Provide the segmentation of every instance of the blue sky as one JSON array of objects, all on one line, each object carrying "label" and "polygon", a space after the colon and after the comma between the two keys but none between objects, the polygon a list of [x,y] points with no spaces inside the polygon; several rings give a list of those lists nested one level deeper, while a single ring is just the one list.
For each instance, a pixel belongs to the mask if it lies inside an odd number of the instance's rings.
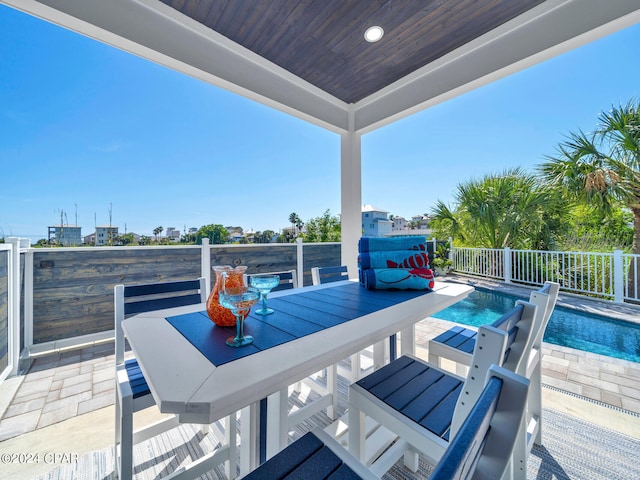
[{"label": "blue sky", "polygon": [[[296,212],[305,222],[329,209],[334,215],[340,212],[340,148],[338,135],[246,99],[0,5],[0,236],[46,238],[48,225],[59,223],[61,210],[66,214],[65,222],[75,223],[76,214],[84,236],[108,222],[126,231],[150,235],[155,226],[187,228],[213,223],[241,226],[246,229],[276,231],[287,226],[289,213]],[[451,204],[457,183],[518,166],[533,170],[571,130],[592,130],[601,111],[640,96],[640,63],[636,62],[640,38],[640,24],[587,45],[365,135],[362,142],[363,201],[403,217],[430,212],[437,199]]]}]

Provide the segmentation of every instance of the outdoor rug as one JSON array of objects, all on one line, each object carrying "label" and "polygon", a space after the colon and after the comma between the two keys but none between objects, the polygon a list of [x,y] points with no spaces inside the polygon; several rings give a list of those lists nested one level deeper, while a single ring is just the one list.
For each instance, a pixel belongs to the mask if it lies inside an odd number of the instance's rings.
[{"label": "outdoor rug", "polygon": [[[550,409],[543,409],[543,447],[535,446],[529,459],[527,478],[531,480],[589,480],[640,479],[640,463],[638,457],[640,450],[640,441]],[[182,466],[190,463],[216,448],[219,444],[213,432],[203,436],[198,426],[184,425],[134,447],[135,479],[160,479]],[[113,479],[113,447],[85,455],[75,464],[58,468],[39,478],[43,480],[84,480],[93,479],[108,480]],[[433,468],[421,458],[418,472],[414,473],[404,468],[400,460],[383,478],[387,479],[408,480],[428,479]],[[317,425],[326,427],[330,422],[326,415],[319,414],[296,430],[291,436],[292,441]],[[221,480],[226,479],[222,469],[217,469],[200,478],[211,480]]]}]

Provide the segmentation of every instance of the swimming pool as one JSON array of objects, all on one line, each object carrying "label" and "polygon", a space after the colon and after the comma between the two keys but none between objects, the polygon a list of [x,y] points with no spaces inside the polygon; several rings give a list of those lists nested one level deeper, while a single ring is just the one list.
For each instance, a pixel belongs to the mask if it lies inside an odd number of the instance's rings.
[{"label": "swimming pool", "polygon": [[[640,326],[630,323],[556,306],[547,326],[544,337],[545,342],[635,362],[640,362]],[[519,298],[499,292],[477,289],[465,299],[433,316],[437,318],[467,325],[478,326],[491,323],[512,307]]]}]

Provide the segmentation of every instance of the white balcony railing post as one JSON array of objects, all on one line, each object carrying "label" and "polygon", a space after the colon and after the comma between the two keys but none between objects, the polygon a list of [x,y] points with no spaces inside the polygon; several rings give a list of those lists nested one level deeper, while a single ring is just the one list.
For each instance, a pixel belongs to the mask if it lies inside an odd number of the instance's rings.
[{"label": "white balcony railing post", "polygon": [[210,243],[209,238],[202,238],[201,259],[201,274],[205,279],[207,292],[211,291],[211,260]]},{"label": "white balcony railing post", "polygon": [[20,299],[21,295],[20,290],[20,239],[17,237],[9,237],[5,240],[11,245],[10,258],[8,272],[9,280],[8,284],[9,294],[9,300],[8,311],[9,315],[8,322],[8,354],[10,371],[7,375],[12,376],[17,375],[19,366],[20,342]]},{"label": "white balcony railing post", "polygon": [[624,303],[624,271],[623,252],[620,250],[615,250],[613,254],[613,294],[614,298],[613,301],[617,303]]},{"label": "white balcony railing post", "polygon": [[34,299],[34,253],[33,249],[29,249],[25,252],[24,265],[24,312],[24,343],[25,355],[29,358],[31,349],[34,343],[33,338]]},{"label": "white balcony railing post", "polygon": [[505,283],[511,283],[512,279],[512,274],[511,276],[512,268],[512,262],[511,249],[505,246],[503,254],[503,264],[504,272],[503,270],[504,280]]},{"label": "white balcony railing post", "polygon": [[298,287],[303,287],[304,280],[303,276],[304,272],[303,243],[302,238],[296,238],[296,262],[297,274],[296,272],[298,283]]}]

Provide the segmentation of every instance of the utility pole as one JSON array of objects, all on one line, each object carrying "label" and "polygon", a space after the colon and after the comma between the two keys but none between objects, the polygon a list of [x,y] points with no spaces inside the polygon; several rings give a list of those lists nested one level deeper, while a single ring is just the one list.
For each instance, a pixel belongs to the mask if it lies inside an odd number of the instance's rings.
[{"label": "utility pole", "polygon": [[[75,209],[75,223],[76,231],[75,229],[76,234],[79,232],[78,227],[78,222],[77,207],[77,203],[74,203]],[[78,245],[77,244],[74,240],[74,245]],[[75,234],[73,238],[77,238]]]},{"label": "utility pole", "polygon": [[108,241],[108,245],[111,246],[112,246],[112,203],[110,203],[109,208],[109,224]]}]

